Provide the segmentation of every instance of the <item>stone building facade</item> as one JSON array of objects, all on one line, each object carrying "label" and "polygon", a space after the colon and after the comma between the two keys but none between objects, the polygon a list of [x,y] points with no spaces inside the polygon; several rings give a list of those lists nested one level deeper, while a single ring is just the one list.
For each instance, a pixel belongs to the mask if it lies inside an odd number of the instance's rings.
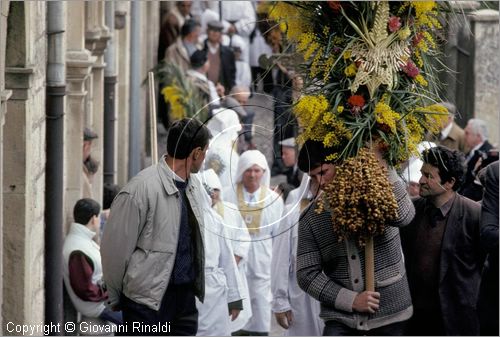
[{"label": "stone building facade", "polygon": [[441,81],[445,84],[443,95],[448,100],[456,104],[458,112],[457,123],[464,128],[469,118],[479,118],[485,120],[489,126],[490,142],[497,145],[500,139],[499,122],[500,60],[498,54],[499,34],[499,21],[498,2],[488,2],[493,9],[481,9],[481,3],[477,1],[455,1],[454,5],[458,14],[450,17],[444,50],[444,63],[450,69],[440,76]]},{"label": "stone building facade", "polygon": [[[6,323],[25,324],[39,324],[45,321],[45,273],[51,273],[50,265],[46,260],[45,233],[48,225],[45,221],[45,194],[51,182],[46,180],[46,163],[50,155],[46,150],[47,144],[47,65],[51,53],[58,52],[49,43],[47,23],[48,17],[48,3],[43,1],[2,1],[0,21],[0,189],[0,272],[3,276],[0,297],[2,334],[20,334],[6,330]],[[93,143],[92,155],[101,163],[92,185],[94,198],[101,202],[103,185],[105,84],[107,77],[106,51],[112,46],[116,81],[114,89],[114,110],[115,136],[113,140],[113,172],[107,172],[112,176],[111,181],[122,186],[129,180],[129,126],[130,114],[138,114],[139,124],[133,126],[139,136],[138,152],[139,168],[146,166],[150,157],[145,124],[148,120],[147,87],[138,84],[139,91],[131,95],[130,88],[131,58],[135,57],[140,82],[147,77],[147,73],[155,64],[159,25],[160,8],[160,2],[138,2],[133,11],[130,2],[122,1],[61,1],[65,27],[58,34],[62,34],[61,56],[65,65],[63,119],[63,156],[62,223],[59,228],[65,233],[72,219],[72,207],[81,196],[83,128],[87,125],[100,135]],[[131,48],[131,36],[134,32],[139,37],[135,52]],[[138,110],[129,111],[131,96],[138,100]],[[111,13],[115,24],[110,28],[106,23]]]},{"label": "stone building facade", "polygon": [[[47,161],[52,154],[47,152],[47,76],[47,62],[54,51],[48,41],[48,4],[44,1],[13,1],[1,0],[0,5],[0,192],[0,273],[2,280],[0,291],[0,324],[3,334],[14,334],[5,329],[7,323],[26,324],[43,323],[46,317],[45,313],[46,291],[45,277],[51,270],[45,254],[47,250],[45,234],[49,224],[45,222],[46,206],[46,194],[52,182],[46,180]],[[65,51],[60,56],[64,63],[63,136],[63,180],[60,230],[64,235],[72,218],[72,206],[82,195],[81,187],[83,128],[89,126],[100,135],[94,143],[92,154],[101,164],[93,184],[93,194],[100,203],[104,178],[103,165],[104,161],[105,107],[107,99],[105,87],[115,76],[114,93],[114,105],[113,172],[106,172],[114,183],[123,186],[136,171],[149,163],[148,106],[147,86],[142,85],[148,71],[155,65],[160,17],[172,4],[167,2],[148,1],[84,1],[61,1],[64,27],[58,34],[63,34],[58,47]],[[465,67],[456,59],[452,70],[460,72],[454,79],[450,79],[448,96],[467,117],[477,116],[488,121],[493,143],[498,141],[499,84],[498,27],[498,11],[482,11],[468,14],[469,25],[457,27],[455,34],[458,48],[451,48],[449,53],[467,53],[472,56]]]}]

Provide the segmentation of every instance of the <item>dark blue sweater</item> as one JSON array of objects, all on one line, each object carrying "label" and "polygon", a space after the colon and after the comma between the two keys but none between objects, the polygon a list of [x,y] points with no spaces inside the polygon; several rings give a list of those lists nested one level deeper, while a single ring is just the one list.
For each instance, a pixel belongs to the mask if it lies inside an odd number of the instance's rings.
[{"label": "dark blue sweater", "polygon": [[196,275],[193,261],[194,251],[192,235],[192,227],[189,223],[188,204],[188,200],[186,195],[186,191],[187,182],[182,182],[174,180],[175,184],[179,191],[181,196],[180,200],[181,202],[181,211],[179,235],[174,267],[171,278],[171,283],[179,285],[194,282]]}]

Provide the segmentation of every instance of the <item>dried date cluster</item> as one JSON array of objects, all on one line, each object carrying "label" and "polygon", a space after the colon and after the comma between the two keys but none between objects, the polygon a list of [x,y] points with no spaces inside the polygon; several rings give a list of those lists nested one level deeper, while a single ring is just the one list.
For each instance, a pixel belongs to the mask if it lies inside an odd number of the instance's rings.
[{"label": "dried date cluster", "polygon": [[336,177],[325,189],[319,202],[318,213],[326,209],[330,211],[334,230],[340,241],[349,238],[357,239],[360,245],[364,246],[365,238],[382,234],[387,221],[394,220],[397,216],[397,203],[387,176],[387,170],[380,165],[372,152],[363,148],[356,157],[351,158],[336,166]]}]

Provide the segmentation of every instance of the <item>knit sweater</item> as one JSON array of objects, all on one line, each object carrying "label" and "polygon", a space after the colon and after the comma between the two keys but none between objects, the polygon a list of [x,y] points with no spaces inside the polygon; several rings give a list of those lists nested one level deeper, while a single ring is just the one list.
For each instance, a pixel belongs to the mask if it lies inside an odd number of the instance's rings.
[{"label": "knit sweater", "polygon": [[397,227],[404,226],[410,223],[414,216],[415,212],[413,205],[407,193],[403,183],[392,170],[389,179],[393,186],[393,190],[398,206],[398,216],[395,221],[388,223],[384,233],[374,237],[375,283],[375,291],[380,292],[380,300],[379,309],[373,314],[353,312],[352,306],[356,295],[364,291],[364,273],[365,269],[364,248],[360,247],[354,240],[339,241],[333,230],[332,221],[330,212],[326,210],[317,215],[315,203],[302,214],[299,225],[299,232],[297,252],[297,279],[300,287],[310,295],[321,302],[321,310],[320,317],[326,321],[333,320],[342,323],[351,328],[362,330],[368,330],[406,320],[411,316],[413,311],[410,293],[403,260],[399,231]]}]

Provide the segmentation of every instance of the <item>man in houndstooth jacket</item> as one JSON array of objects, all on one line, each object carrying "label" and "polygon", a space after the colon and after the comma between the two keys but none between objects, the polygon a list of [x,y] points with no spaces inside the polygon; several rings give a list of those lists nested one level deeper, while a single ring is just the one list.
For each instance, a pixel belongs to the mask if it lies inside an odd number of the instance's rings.
[{"label": "man in houndstooth jacket", "polygon": [[[375,291],[365,291],[364,278],[364,248],[351,239],[339,241],[333,230],[331,214],[327,209],[318,214],[314,204],[301,215],[297,251],[297,278],[300,287],[310,295],[320,301],[321,305],[320,317],[325,321],[325,329],[322,335],[355,335],[369,331],[371,335],[403,335],[405,322],[411,317],[413,310],[401,247],[399,227],[409,224],[414,217],[415,211],[404,184],[393,169],[390,168],[388,177],[398,204],[398,218],[387,226],[383,234],[374,237],[375,281]],[[312,179],[317,179],[322,189],[335,178],[335,165],[324,160],[331,150],[324,147],[322,142],[308,140],[301,149],[298,161],[299,169],[309,173]]]}]

